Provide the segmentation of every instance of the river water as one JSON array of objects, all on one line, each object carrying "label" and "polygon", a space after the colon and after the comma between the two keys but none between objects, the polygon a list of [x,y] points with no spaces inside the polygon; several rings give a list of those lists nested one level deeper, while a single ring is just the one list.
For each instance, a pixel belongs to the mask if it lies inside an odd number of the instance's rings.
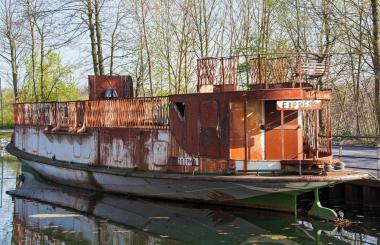
[{"label": "river water", "polygon": [[[30,170],[15,160],[1,158],[1,168],[0,185],[1,189],[0,212],[0,244],[375,244],[380,245],[380,211],[355,208],[334,207],[344,211],[346,216],[353,222],[348,228],[336,228],[333,224],[301,217],[295,218],[289,215],[269,212],[262,212],[246,209],[235,209],[210,206],[164,202],[117,196],[84,191],[56,185],[42,180]],[[24,181],[17,181],[17,176],[23,171]],[[6,191],[13,191],[14,197],[9,196]]]}]

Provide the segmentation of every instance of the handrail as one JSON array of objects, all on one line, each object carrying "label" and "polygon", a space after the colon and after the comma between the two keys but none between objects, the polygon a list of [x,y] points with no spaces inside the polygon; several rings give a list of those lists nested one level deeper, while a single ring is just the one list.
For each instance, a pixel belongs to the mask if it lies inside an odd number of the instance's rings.
[{"label": "handrail", "polygon": [[168,128],[169,124],[169,101],[168,97],[145,97],[143,98],[115,99],[116,100],[94,100],[61,102],[25,103],[20,103],[14,104],[14,115],[15,125],[24,125],[45,126],[48,130],[55,131],[66,130],[64,131],[75,132],[82,131],[86,128],[110,127],[121,128],[133,127],[152,128]]},{"label": "handrail", "polygon": [[246,67],[246,78],[244,82],[247,85],[263,85],[267,88],[272,84],[291,83],[293,87],[302,87],[302,83],[311,84],[316,87],[320,86],[320,82],[328,81],[330,69],[330,54],[320,54],[308,52],[303,53],[291,52],[285,52],[281,53],[260,53],[252,55],[246,55],[223,57],[204,57],[197,60],[197,73],[198,85],[197,83],[198,92],[202,91],[201,87],[206,86],[222,86],[222,91],[226,85],[237,85],[238,70],[240,66]]}]

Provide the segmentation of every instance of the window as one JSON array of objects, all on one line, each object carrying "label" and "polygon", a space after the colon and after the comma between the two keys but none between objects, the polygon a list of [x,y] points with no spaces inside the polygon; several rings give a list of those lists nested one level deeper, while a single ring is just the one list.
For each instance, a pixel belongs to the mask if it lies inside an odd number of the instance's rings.
[{"label": "window", "polygon": [[183,102],[175,102],[175,103],[174,107],[177,112],[177,113],[181,120],[184,120],[185,118],[185,103]]}]

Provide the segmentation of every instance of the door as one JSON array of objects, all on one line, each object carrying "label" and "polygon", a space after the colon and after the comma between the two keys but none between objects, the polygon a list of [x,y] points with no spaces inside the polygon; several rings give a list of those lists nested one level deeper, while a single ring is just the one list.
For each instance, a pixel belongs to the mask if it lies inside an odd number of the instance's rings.
[{"label": "door", "polygon": [[230,109],[229,113],[230,117],[229,123],[230,141],[230,159],[237,160],[263,160],[264,158],[263,144],[264,140],[264,135],[259,126],[263,123],[262,102],[260,101],[240,101],[236,102],[230,102]]},{"label": "door", "polygon": [[281,111],[277,110],[276,105],[276,101],[266,101],[265,104],[265,160],[298,159],[302,159],[302,137],[301,128],[299,125],[299,114],[297,110],[283,110],[283,127],[281,127]]}]

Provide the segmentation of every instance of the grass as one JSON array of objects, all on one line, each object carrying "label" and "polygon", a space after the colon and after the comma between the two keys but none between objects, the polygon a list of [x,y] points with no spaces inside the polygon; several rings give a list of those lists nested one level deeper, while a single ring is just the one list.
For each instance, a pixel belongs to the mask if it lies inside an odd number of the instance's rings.
[{"label": "grass", "polygon": [[10,130],[4,131],[0,130],[0,139],[3,139],[10,140],[13,132],[14,131]]},{"label": "grass", "polygon": [[0,156],[0,162],[1,160],[9,162],[16,162],[14,161],[18,162],[18,161],[17,157],[16,157],[12,155],[8,154],[9,155]]}]

